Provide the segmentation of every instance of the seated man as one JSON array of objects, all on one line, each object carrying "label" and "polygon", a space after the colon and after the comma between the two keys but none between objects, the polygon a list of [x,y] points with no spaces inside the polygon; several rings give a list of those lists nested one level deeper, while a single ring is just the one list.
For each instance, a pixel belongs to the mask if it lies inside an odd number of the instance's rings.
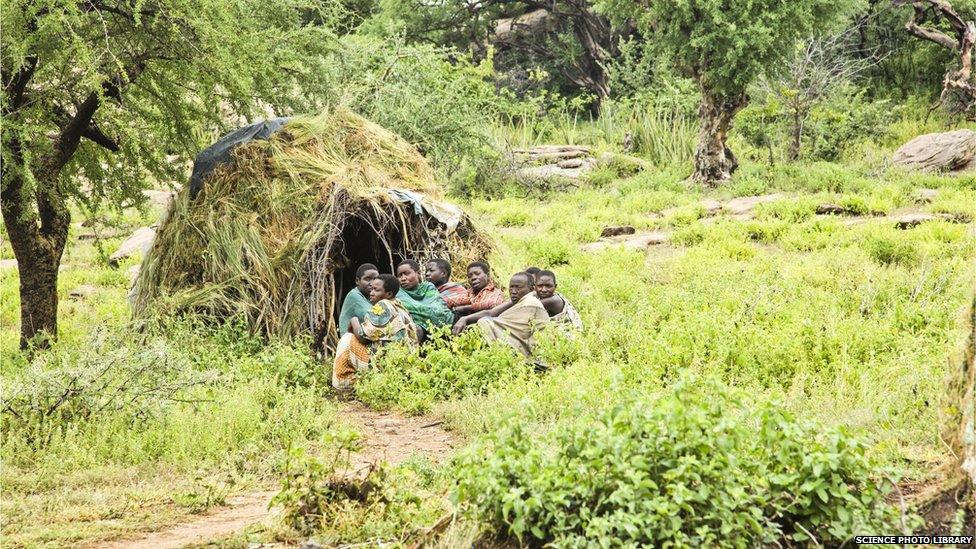
[{"label": "seated man", "polygon": [[427,262],[426,267],[426,280],[434,285],[447,305],[452,310],[457,307],[471,304],[471,295],[465,287],[458,283],[450,281],[451,269],[450,263],[444,259],[436,258]]},{"label": "seated man", "polygon": [[381,346],[393,342],[403,342],[409,345],[415,345],[417,341],[416,329],[410,314],[396,298],[400,285],[396,278],[388,274],[381,274],[370,283],[370,301],[372,305],[361,320],[355,316],[351,318],[348,332],[341,337],[337,346],[333,367],[332,384],[337,390],[348,390],[353,387],[357,372],[368,369],[371,355]]},{"label": "seated man", "polygon": [[342,304],[337,327],[337,331],[340,337],[349,330],[350,320],[354,317],[361,319],[372,306],[369,300],[370,288],[370,283],[379,276],[377,267],[369,262],[358,267],[355,279],[356,287],[350,290],[345,297]]},{"label": "seated man", "polygon": [[527,357],[531,357],[535,344],[534,335],[537,330],[550,322],[549,316],[542,304],[532,292],[530,274],[520,272],[512,276],[509,286],[510,301],[492,309],[471,314],[458,320],[453,329],[456,335],[475,322],[487,341],[503,340],[516,350]]},{"label": "seated man", "polygon": [[557,284],[555,274],[548,270],[542,270],[536,275],[535,294],[542,303],[553,322],[569,326],[578,330],[583,331],[582,320],[578,312],[568,299],[556,291]]},{"label": "seated man", "polygon": [[477,312],[491,309],[505,302],[505,298],[501,290],[496,287],[491,281],[489,265],[481,260],[470,263],[467,269],[467,274],[470,287],[470,305],[462,305],[452,309],[458,318]]},{"label": "seated man", "polygon": [[410,313],[419,329],[420,341],[423,342],[432,329],[445,325],[449,325],[453,320],[453,314],[433,284],[421,279],[420,266],[416,261],[408,259],[401,262],[398,266],[396,272],[400,285],[400,289],[396,297]]}]

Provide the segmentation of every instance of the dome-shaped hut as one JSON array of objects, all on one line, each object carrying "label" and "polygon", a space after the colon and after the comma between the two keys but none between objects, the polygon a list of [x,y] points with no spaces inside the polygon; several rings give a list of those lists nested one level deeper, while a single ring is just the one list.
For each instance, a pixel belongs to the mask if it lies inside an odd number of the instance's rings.
[{"label": "dome-shaped hut", "polygon": [[349,111],[335,110],[313,115],[261,122],[229,134],[197,156],[191,181],[174,200],[143,263],[133,294],[134,315],[189,313],[220,317],[243,316],[255,332],[287,338],[310,331],[319,347],[335,342],[337,310],[345,293],[354,286],[355,267],[367,261],[390,273],[401,259],[443,257],[458,265],[485,256],[490,246],[461,209],[444,201],[433,170],[416,148],[390,132]]}]

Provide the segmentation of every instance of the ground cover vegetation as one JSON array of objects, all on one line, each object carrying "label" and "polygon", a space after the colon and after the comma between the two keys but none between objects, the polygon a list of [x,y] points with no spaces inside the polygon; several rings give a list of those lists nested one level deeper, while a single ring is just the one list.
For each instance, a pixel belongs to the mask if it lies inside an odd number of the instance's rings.
[{"label": "ground cover vegetation", "polygon": [[[953,37],[952,19],[930,2],[794,2],[780,11],[750,12],[728,2],[657,3],[628,20],[626,3],[555,2],[415,3],[408,0],[288,3],[166,2],[12,2],[3,8],[3,260],[18,259],[18,268],[0,267],[3,537],[11,546],[59,546],[117,538],[187,520],[245,491],[277,490],[280,522],[223,540],[233,546],[274,539],[457,547],[474,541],[576,547],[590,540],[637,545],[841,544],[855,533],[921,531],[914,493],[940,484],[954,467],[961,397],[944,389],[958,369],[948,359],[967,334],[959,313],[973,300],[976,176],[909,173],[889,163],[894,148],[923,133],[969,126],[964,86],[944,93],[944,76],[971,78],[959,50],[903,30],[905,22]],[[240,314],[221,321],[184,314],[132,320],[128,294],[138,255],[111,266],[107,257],[133,228],[158,222],[165,209],[146,202],[139,190],[185,182],[193,152],[260,111],[289,116],[328,106],[350,109],[402,137],[425,154],[443,188],[495,242],[489,259],[499,281],[531,264],[554,270],[588,327],[575,338],[544,334],[539,355],[550,370],[542,375],[504,348],[485,345],[471,333],[456,339],[437,337],[424,349],[387,348],[357,388],[358,399],[373,408],[437,416],[468,446],[446,464],[418,458],[352,480],[338,475],[362,441],[331,397],[328,365],[311,353],[312,335],[269,336]],[[542,143],[576,144],[616,155],[577,180],[544,183],[524,178],[510,160],[512,150]],[[666,243],[637,249],[615,244],[589,249],[608,225],[667,235]],[[775,193],[747,215],[716,214],[704,202]],[[901,228],[894,217],[909,211],[939,215],[933,220]],[[975,515],[964,506],[940,532],[964,530]],[[824,9],[838,17],[816,34],[809,22]],[[953,1],[951,8],[968,22],[976,16],[972,2]],[[844,215],[818,214],[823,203],[841,206]],[[708,165],[724,173],[701,184]]]}]

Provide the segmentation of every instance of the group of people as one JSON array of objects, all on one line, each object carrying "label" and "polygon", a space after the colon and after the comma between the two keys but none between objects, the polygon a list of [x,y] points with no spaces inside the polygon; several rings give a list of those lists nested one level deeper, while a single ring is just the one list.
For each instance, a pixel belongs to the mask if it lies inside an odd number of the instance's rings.
[{"label": "group of people", "polygon": [[341,390],[351,389],[355,383],[356,373],[369,367],[370,356],[381,346],[393,342],[415,345],[423,344],[431,330],[450,324],[455,335],[476,326],[487,341],[504,341],[526,357],[531,357],[534,349],[534,334],[546,325],[555,324],[578,330],[583,328],[581,317],[571,303],[557,291],[556,275],[551,271],[531,267],[512,276],[508,288],[509,298],[492,282],[490,266],[484,261],[475,261],[467,266],[467,287],[451,280],[451,264],[443,259],[434,259],[426,263],[423,276],[418,262],[407,258],[397,266],[395,275],[381,274],[375,265],[367,263],[358,267],[355,277],[356,286],[344,298],[338,321],[339,340],[334,359],[332,381],[334,388]]}]

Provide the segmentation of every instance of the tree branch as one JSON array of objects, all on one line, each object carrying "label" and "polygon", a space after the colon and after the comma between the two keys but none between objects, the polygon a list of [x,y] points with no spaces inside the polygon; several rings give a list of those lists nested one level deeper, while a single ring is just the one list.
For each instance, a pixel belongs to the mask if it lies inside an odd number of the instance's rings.
[{"label": "tree branch", "polygon": [[82,136],[83,137],[95,143],[112,152],[119,152],[121,149],[120,144],[115,140],[106,135],[96,126],[93,124],[83,131]]}]

